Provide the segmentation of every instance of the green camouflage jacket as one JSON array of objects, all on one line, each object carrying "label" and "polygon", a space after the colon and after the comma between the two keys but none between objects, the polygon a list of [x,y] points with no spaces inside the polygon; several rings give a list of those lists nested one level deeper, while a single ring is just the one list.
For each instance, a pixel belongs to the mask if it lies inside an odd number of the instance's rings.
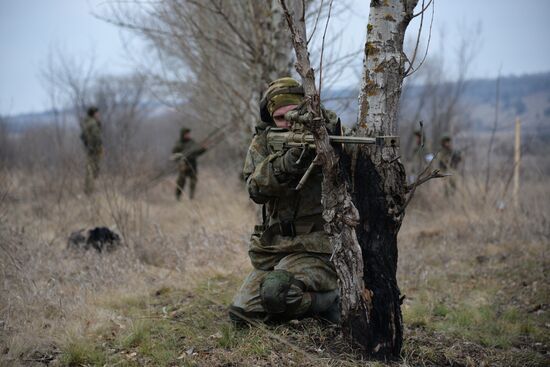
[{"label": "green camouflage jacket", "polygon": [[101,134],[102,130],[101,122],[93,118],[89,117],[82,123],[81,130],[81,139],[85,147],[88,154],[93,155],[99,155],[102,150],[102,138]]},{"label": "green camouflage jacket", "polygon": [[444,173],[453,171],[457,169],[459,164],[462,159],[461,152],[457,150],[442,148],[438,155],[439,169]]},{"label": "green camouflage jacket", "polygon": [[187,166],[186,168],[191,170],[195,172],[197,171],[197,157],[203,154],[207,150],[192,139],[183,140],[179,139],[176,143],[172,150],[172,153],[180,153],[184,156],[184,160],[182,160]]},{"label": "green camouflage jacket", "polygon": [[[316,167],[301,190],[296,192],[295,188],[302,175],[290,175],[279,171],[273,163],[278,159],[282,159],[284,152],[270,153],[267,146],[267,134],[269,127],[260,125],[250,145],[244,165],[243,173],[250,198],[256,203],[264,205],[263,209],[264,217],[263,228],[253,234],[249,251],[253,265],[257,268],[269,268],[276,259],[275,254],[286,254],[294,252],[308,252],[330,254],[332,250],[327,234],[323,231],[321,195],[322,172],[320,167]],[[329,130],[333,129],[338,123],[338,118],[333,112],[325,111],[329,118]],[[289,230],[294,234],[290,235]]]}]

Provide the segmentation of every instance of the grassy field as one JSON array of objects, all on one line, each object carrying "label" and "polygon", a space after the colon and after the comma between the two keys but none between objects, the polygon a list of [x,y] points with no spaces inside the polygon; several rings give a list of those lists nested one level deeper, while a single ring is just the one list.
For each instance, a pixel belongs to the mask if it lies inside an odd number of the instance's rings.
[{"label": "grassy field", "polygon": [[[297,320],[285,325],[236,328],[228,321],[226,307],[250,267],[246,253],[248,237],[258,213],[236,176],[212,168],[202,171],[196,201],[173,201],[173,177],[159,182],[148,190],[134,188],[127,180],[102,177],[97,194],[90,198],[82,197],[80,180],[56,180],[42,173],[3,172],[0,182],[0,222],[2,295],[0,299],[0,360],[4,365],[121,366],[386,366],[383,362],[365,361],[339,336],[338,330],[313,319]],[[543,182],[532,182],[524,191],[521,209],[495,209],[496,195],[483,198],[471,181],[450,201],[442,197],[442,183],[432,182],[420,188],[407,213],[400,235],[399,282],[404,296],[405,343],[401,360],[388,365],[419,366],[541,366],[550,364],[549,270],[550,216],[549,190]],[[109,255],[67,249],[67,237],[71,231],[98,225],[108,225],[122,234],[124,246]]]}]

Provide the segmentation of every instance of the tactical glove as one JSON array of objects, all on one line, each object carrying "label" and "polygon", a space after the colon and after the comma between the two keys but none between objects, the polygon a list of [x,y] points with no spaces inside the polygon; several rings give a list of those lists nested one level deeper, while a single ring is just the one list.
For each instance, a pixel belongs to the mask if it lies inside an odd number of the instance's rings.
[{"label": "tactical glove", "polygon": [[302,156],[303,149],[294,147],[287,150],[284,155],[279,157],[273,161],[273,165],[276,172],[284,173],[292,175],[296,175],[303,174],[307,169],[311,162],[314,157],[314,153],[311,149],[307,149]]}]

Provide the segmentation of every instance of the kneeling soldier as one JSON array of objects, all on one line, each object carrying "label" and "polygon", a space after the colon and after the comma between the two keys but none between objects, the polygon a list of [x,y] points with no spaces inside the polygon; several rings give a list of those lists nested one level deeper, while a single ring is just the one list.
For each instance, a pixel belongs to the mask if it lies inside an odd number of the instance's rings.
[{"label": "kneeling soldier", "polygon": [[[245,280],[230,306],[230,317],[237,322],[240,315],[265,320],[285,320],[315,315],[336,323],[340,317],[337,275],[330,259],[333,249],[323,228],[321,197],[321,185],[322,173],[318,165],[301,190],[294,189],[313,159],[313,152],[303,152],[299,147],[280,152],[270,152],[267,145],[267,132],[274,127],[289,129],[291,124],[285,119],[285,113],[296,108],[302,101],[304,96],[303,87],[293,78],[282,78],[272,82],[265,93],[260,108],[263,121],[257,126],[256,133],[248,150],[243,172],[250,197],[255,203],[263,205],[263,223],[255,228],[250,240],[249,255],[254,268]],[[327,130],[334,130],[338,122],[337,116],[329,111],[323,111],[328,118]]]}]

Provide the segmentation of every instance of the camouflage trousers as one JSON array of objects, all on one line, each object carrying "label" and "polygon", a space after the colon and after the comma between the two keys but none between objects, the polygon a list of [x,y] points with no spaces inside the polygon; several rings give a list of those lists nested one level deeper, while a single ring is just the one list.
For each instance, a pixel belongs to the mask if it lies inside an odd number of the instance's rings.
[{"label": "camouflage trousers", "polygon": [[86,195],[90,195],[94,190],[94,184],[99,174],[99,170],[101,155],[97,154],[87,154],[86,174],[85,175],[84,191]]},{"label": "camouflage trousers", "polygon": [[188,177],[189,179],[189,198],[193,200],[197,181],[197,176],[195,171],[189,170],[180,170],[176,182],[176,187],[175,191],[176,199],[180,200],[181,196],[186,184]]},{"label": "camouflage trousers", "polygon": [[[250,318],[286,320],[306,316],[310,309],[313,293],[331,291],[337,289],[337,276],[328,254],[299,252],[287,254],[272,254],[274,258],[281,258],[271,270],[254,269],[246,278],[234,298],[230,309]],[[287,306],[284,312],[274,315],[267,312],[264,308],[261,292],[262,285],[267,276],[275,271],[284,271],[292,274],[298,282],[290,285],[285,300]],[[238,319],[238,316],[230,315],[234,319]]]},{"label": "camouflage trousers", "polygon": [[450,197],[454,195],[457,189],[457,176],[458,178],[457,172],[453,171],[447,171],[443,173],[447,173],[451,174],[451,176],[445,177],[444,189],[444,193],[445,197]]}]

